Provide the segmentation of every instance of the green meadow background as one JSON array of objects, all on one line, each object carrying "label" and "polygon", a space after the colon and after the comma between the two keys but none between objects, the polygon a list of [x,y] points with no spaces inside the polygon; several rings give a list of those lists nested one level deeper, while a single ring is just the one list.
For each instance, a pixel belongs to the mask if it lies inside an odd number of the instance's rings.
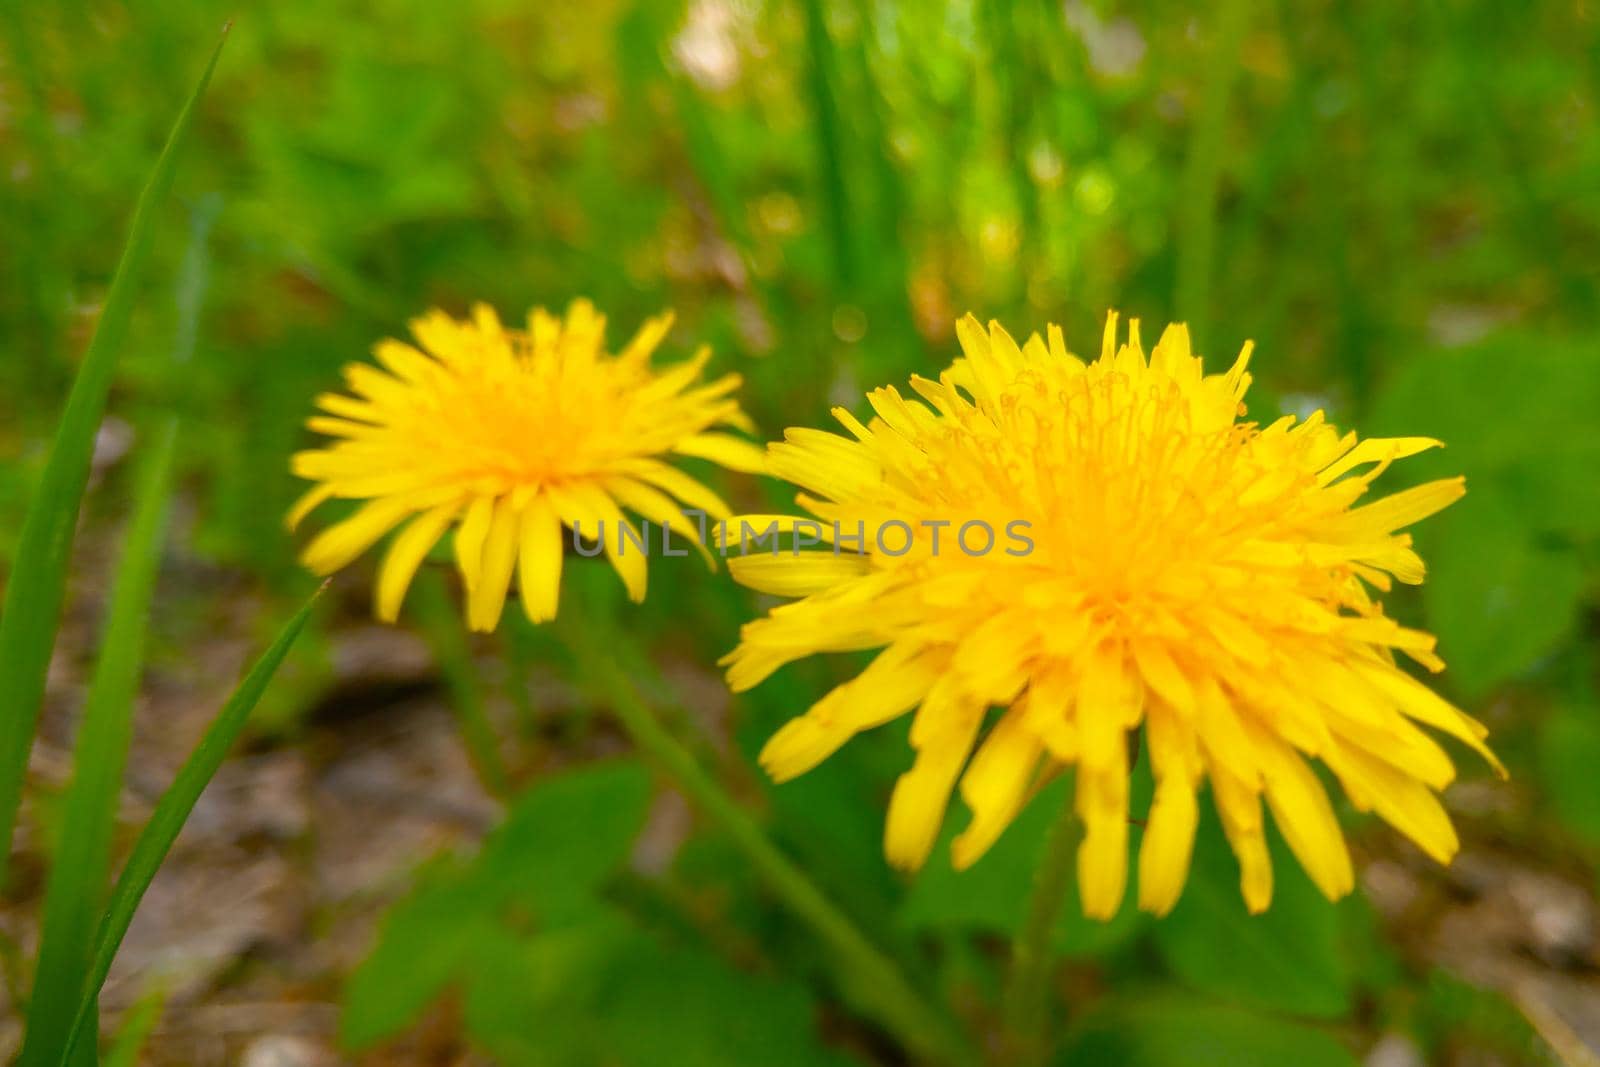
[{"label": "green meadow background", "polygon": [[[422,310],[488,301],[509,318],[586,295],[608,312],[614,341],[666,306],[679,314],[662,360],[710,343],[764,434],[829,423],[828,408],[952,359],[954,318],[970,310],[1021,335],[1059,321],[1076,351],[1095,353],[1108,307],[1159,326],[1184,319],[1214,368],[1255,339],[1253,419],[1316,410],[1365,433],[1434,434],[1450,446],[1386,475],[1390,488],[1460,471],[1470,495],[1417,533],[1430,582],[1392,595],[1389,610],[1440,635],[1444,693],[1489,725],[1512,778],[1501,784],[1467,751],[1448,799],[1464,844],[1456,866],[1441,871],[1371,818],[1348,817],[1362,888],[1331,907],[1285,859],[1271,913],[1246,917],[1215,821],[1205,823],[1187,893],[1172,917],[1062,922],[1052,1008],[1066,1065],[1582,1064],[1600,1049],[1600,956],[1594,895],[1600,854],[1600,120],[1600,9],[1590,0],[1523,5],[1464,0],[1412,4],[757,0],[556,3],[294,0],[255,5],[14,0],[0,8],[0,574],[9,574],[22,520],[144,180],[226,17],[236,20],[162,212],[97,451],[0,925],[6,947],[0,1047],[15,1049],[70,752],[115,556],[157,427],[180,415],[174,517],[164,545],[117,838],[119,855],[249,657],[312,589],[281,516],[301,489],[286,471],[314,395]],[[445,567],[414,592],[399,631],[370,622],[371,559],[339,575],[152,889],[103,998],[107,1037],[130,1064],[891,1065],[920,1062],[880,1028],[812,935],[770,896],[722,832],[699,819],[632,749],[554,637],[511,618],[493,638],[466,639]],[[1005,964],[1053,804],[1040,799],[976,869],[955,875],[942,848],[919,877],[899,877],[880,856],[886,791],[910,759],[903,725],[875,731],[799,782],[773,789],[751,758],[768,734],[861,664],[849,656],[797,664],[746,696],[728,697],[713,664],[766,602],[692,558],[652,560],[649,601],[635,609],[600,564],[569,567],[560,625],[605,628],[618,661],[789,854],[987,1049],[996,1039]],[[787,507],[782,486],[698,468],[746,510]]]}]

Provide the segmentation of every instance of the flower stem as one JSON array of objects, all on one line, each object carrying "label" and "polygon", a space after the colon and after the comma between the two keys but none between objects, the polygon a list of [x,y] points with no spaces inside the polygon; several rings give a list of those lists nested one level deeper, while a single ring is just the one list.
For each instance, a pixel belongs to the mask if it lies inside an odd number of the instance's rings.
[{"label": "flower stem", "polygon": [[1025,923],[1013,943],[1012,969],[1005,992],[1005,1019],[1008,1038],[1006,1062],[1021,1067],[1033,1067],[1045,1063],[1050,1050],[1048,1008],[1048,993],[1053,961],[1052,937],[1075,866],[1079,825],[1069,797],[1050,830],[1032,886]]},{"label": "flower stem", "polygon": [[538,733],[538,723],[532,698],[529,665],[532,659],[529,647],[533,639],[531,625],[520,611],[512,610],[504,621],[504,646],[508,676],[507,681],[519,740],[525,744],[533,740]]},{"label": "flower stem", "polygon": [[432,650],[450,695],[449,705],[455,716],[472,765],[481,785],[489,796],[503,800],[509,793],[509,774],[501,754],[498,736],[490,719],[469,644],[455,609],[451,604],[437,575],[421,575],[415,585],[415,599],[425,637]]},{"label": "flower stem", "polygon": [[595,684],[638,747],[663,770],[702,813],[720,825],[776,895],[825,941],[854,979],[850,986],[869,1003],[874,1015],[925,1063],[969,1064],[975,1061],[969,1042],[944,1013],[931,1005],[913,988],[896,965],[859,930],[796,865],[772,843],[748,812],[704,769],[690,751],[664,727],[615,658],[590,645],[590,641],[569,631],[569,640],[583,678]]}]

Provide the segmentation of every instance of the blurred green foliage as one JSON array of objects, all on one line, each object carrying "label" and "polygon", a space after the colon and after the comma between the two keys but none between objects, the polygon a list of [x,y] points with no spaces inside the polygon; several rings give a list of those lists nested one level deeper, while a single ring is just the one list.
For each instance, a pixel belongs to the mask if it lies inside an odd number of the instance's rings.
[{"label": "blurred green foliage", "polygon": [[[181,553],[228,580],[191,583],[152,625],[168,657],[205,639],[218,598],[264,592],[263,631],[286,614],[294,549],[280,518],[298,490],[286,470],[312,396],[414,313],[487,299],[508,316],[586,294],[608,311],[617,337],[665,305],[680,312],[668,355],[710,342],[765,434],[827,422],[827,407],[952,358],[954,317],[970,309],[1022,333],[1059,321],[1078,350],[1092,349],[1109,306],[1157,325],[1181,312],[1200,324],[1197,347],[1219,363],[1256,339],[1254,417],[1319,408],[1367,433],[1435,434],[1449,449],[1401,464],[1390,483],[1465,472],[1470,496],[1419,534],[1431,584],[1388,603],[1441,635],[1444,692],[1489,721],[1527,804],[1512,816],[1466,816],[1462,837],[1562,856],[1593,878],[1600,852],[1600,719],[1595,650],[1600,450],[1600,16],[1592,3],[1223,5],[829,0],[599,0],[578,6],[490,0],[296,0],[243,11],[203,112],[135,323],[112,411],[129,426],[168,408],[183,411]],[[464,985],[466,1028],[506,1063],[651,1062],[647,1034],[668,1034],[692,1063],[850,1062],[813,1033],[829,996],[811,943],[768,903],[714,832],[692,836],[673,863],[672,884],[717,904],[727,935],[759,946],[759,978],[692,940],[645,928],[617,893],[649,793],[639,771],[619,765],[537,785],[478,854],[426,870],[349,986],[345,1038],[362,1046],[399,1032],[438,994]],[[64,0],[0,10],[0,332],[0,559],[7,560],[57,412],[112,271],[129,201],[227,7]],[[1203,836],[1183,905],[1161,923],[1128,912],[1103,928],[1069,918],[1059,937],[1082,993],[1061,1063],[1348,1063],[1378,1020],[1399,1018],[1430,1052],[1460,1027],[1461,999],[1396,957],[1362,900],[1330,909],[1286,862],[1270,915],[1244,916],[1231,862],[1212,827]],[[792,666],[736,704],[734,771],[765,807],[772,832],[849,910],[979,1026],[992,1019],[1000,944],[1016,927],[1048,813],[1037,803],[981,865],[957,876],[942,853],[909,884],[888,871],[879,852],[883,796],[909,758],[898,725],[856,742],[805,780],[767,792],[742,758],[853,666],[842,660]],[[633,610],[606,576],[571,574],[565,594],[618,617],[656,661],[707,663],[730,648],[755,599],[693,559],[652,561],[650,600]],[[184,229],[210,227],[214,255],[195,359],[179,372],[168,358]],[[296,664],[269,715],[285,737],[331,669],[326,654]],[[110,450],[88,510],[90,522],[124,515],[132,473]],[[708,472],[708,480],[754,511],[787,504],[779,487]],[[306,647],[322,648],[348,615],[328,610]],[[555,662],[556,645],[537,632],[518,641]],[[1497,1046],[1523,1056],[1531,1044],[1516,1032]],[[578,1009],[605,1002],[609,1026]],[[361,568],[340,583],[365,595]]]},{"label": "blurred green foliage", "polygon": [[591,1065],[601,1062],[646,1067],[667,1061],[718,1067],[768,1063],[784,1067],[842,1067],[856,1061],[824,1048],[812,1032],[814,1006],[804,985],[741,973],[705,949],[636,927],[598,892],[602,880],[622,868],[645,816],[649,780],[640,767],[621,763],[577,771],[537,784],[514,804],[504,824],[471,861],[441,864],[423,875],[423,885],[389,915],[375,951],[351,980],[344,1023],[345,1042],[360,1049],[406,1028],[429,1001],[452,988],[463,991],[465,1025],[474,1038],[507,1064]]}]

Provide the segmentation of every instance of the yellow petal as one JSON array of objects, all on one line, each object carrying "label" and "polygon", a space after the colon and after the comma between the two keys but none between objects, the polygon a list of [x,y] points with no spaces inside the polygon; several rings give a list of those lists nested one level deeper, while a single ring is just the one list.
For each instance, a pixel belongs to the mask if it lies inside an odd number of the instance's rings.
[{"label": "yellow petal", "polygon": [[519,535],[519,553],[518,564],[519,590],[525,613],[531,622],[540,623],[554,619],[557,614],[564,548],[561,524],[548,500],[537,496],[524,508]]},{"label": "yellow petal", "polygon": [[457,563],[469,594],[479,584],[483,563],[483,552],[494,511],[494,498],[480,495],[471,500],[454,538],[454,547]]},{"label": "yellow petal", "polygon": [[1346,843],[1323,786],[1309,765],[1288,746],[1263,732],[1256,736],[1256,751],[1261,755],[1265,794],[1279,828],[1290,847],[1315,884],[1331,900],[1341,898],[1354,888],[1354,874]]},{"label": "yellow petal", "polygon": [[1075,807],[1084,824],[1084,836],[1078,851],[1078,882],[1084,914],[1092,919],[1109,920],[1119,911],[1126,887],[1128,856],[1128,778],[1124,748],[1123,757],[1104,767],[1079,766],[1076,780]]},{"label": "yellow petal", "polygon": [[1214,769],[1210,776],[1214,801],[1226,835],[1241,868],[1241,889],[1248,911],[1257,915],[1269,908],[1273,890],[1273,868],[1265,837],[1259,794],[1227,772]]},{"label": "yellow petal", "polygon": [[[643,483],[629,478],[618,477],[605,480],[605,489],[622,505],[636,512],[647,520],[676,533],[682,542],[672,554],[676,555],[682,552],[684,545],[692,545],[711,568],[715,570],[715,561],[703,539],[700,526],[689,519],[678,505],[663,493]],[[662,534],[663,555],[667,552],[666,534]]]},{"label": "yellow petal", "polygon": [[396,621],[406,592],[419,566],[445,532],[460,510],[459,504],[453,503],[443,505],[416,516],[393,541],[380,567],[375,592],[375,614],[382,621],[392,623]]},{"label": "yellow petal", "polygon": [[673,311],[667,311],[660,315],[647,320],[618,354],[618,360],[628,365],[642,366],[648,363],[650,356],[665,336],[669,333],[675,318]]},{"label": "yellow petal", "polygon": [[605,555],[623,582],[630,600],[637,603],[645,599],[647,584],[647,551],[639,546],[644,543],[642,535],[627,521],[611,496],[593,483],[573,482],[557,487],[549,487],[548,494],[552,504],[564,523],[570,526],[577,524],[586,537],[598,535]]},{"label": "yellow petal", "polygon": [[1133,645],[1134,658],[1140,674],[1147,688],[1155,693],[1167,706],[1184,718],[1193,719],[1198,715],[1198,699],[1192,685],[1164,646],[1153,641],[1140,641]]},{"label": "yellow petal", "polygon": [[1026,636],[1026,624],[1031,621],[1025,614],[1001,610],[971,627],[958,643],[952,661],[952,669],[959,677],[967,692],[986,698],[990,704],[1009,704],[1029,679],[1029,666],[1035,654],[1035,646]]},{"label": "yellow petal", "polygon": [[333,393],[324,393],[317,396],[314,401],[315,405],[323,411],[340,418],[368,424],[378,423],[382,421],[382,410],[369,403],[343,394]]},{"label": "yellow petal", "polygon": [[1253,791],[1259,786],[1260,770],[1253,744],[1232,704],[1215,682],[1208,678],[1201,681],[1197,688],[1200,715],[1198,721],[1197,734],[1210,765],[1224,767],[1243,785]]},{"label": "yellow petal", "polygon": [[1403,714],[1442,731],[1470,746],[1489,763],[1499,777],[1508,777],[1505,768],[1483,741],[1488,732],[1485,727],[1391,664],[1372,660],[1354,665],[1359,674],[1394,700]]},{"label": "yellow petal", "polygon": [[411,320],[408,324],[412,333],[424,350],[439,359],[460,361],[463,327],[442,310],[432,309],[426,313]]},{"label": "yellow petal", "polygon": [[706,459],[732,470],[748,473],[766,473],[766,451],[763,447],[728,434],[712,433],[703,433],[686,438],[675,445],[672,450],[681,455]]},{"label": "yellow petal", "polygon": [[1130,716],[1137,714],[1138,698],[1118,654],[1103,647],[1080,680],[1075,717],[1082,743],[1075,790],[1075,807],[1085,827],[1078,854],[1078,879],[1084,914],[1090,918],[1109,919],[1117,913],[1125,891],[1127,878],[1128,800],[1128,779],[1126,731]]},{"label": "yellow petal", "polygon": [[1139,854],[1139,907],[1160,917],[1169,913],[1179,899],[1187,876],[1198,819],[1198,809],[1194,786],[1180,776],[1169,776],[1160,781],[1156,791]]},{"label": "yellow petal", "polygon": [[1401,438],[1372,438],[1361,442],[1319,472],[1317,478],[1318,484],[1327,485],[1354,468],[1367,463],[1382,463],[1408,457],[1433,448],[1443,447],[1443,443],[1434,439],[1422,437]]},{"label": "yellow petal", "polygon": [[1125,751],[1125,731],[1138,723],[1141,710],[1141,699],[1136,678],[1128,670],[1120,650],[1102,645],[1086,659],[1081,668],[1075,715],[1083,745],[1082,761],[1093,767],[1109,766],[1118,759],[1117,753]]},{"label": "yellow petal", "polygon": [[303,564],[319,575],[327,575],[344,567],[377,541],[414,510],[410,499],[390,497],[369,501],[351,516],[322,532],[307,545],[302,555]]},{"label": "yellow petal", "polygon": [[941,700],[932,693],[918,714],[918,723],[933,723],[911,769],[900,776],[891,796],[885,835],[885,851],[890,864],[903,869],[916,869],[925,862],[937,838],[954,783],[968,757],[983,717],[982,707],[963,703],[952,696]]},{"label": "yellow petal", "polygon": [[1361,537],[1369,537],[1392,532],[1419,521],[1447,507],[1465,494],[1465,478],[1458,477],[1433,481],[1400,492],[1350,511],[1334,524],[1333,529],[1339,533]]},{"label": "yellow petal", "polygon": [[379,432],[377,427],[351,420],[326,416],[311,416],[305,423],[307,430],[330,437],[350,439],[356,439]]},{"label": "yellow petal", "polygon": [[468,605],[469,627],[479,632],[492,632],[498,626],[509,591],[517,556],[520,526],[520,512],[508,499],[501,499],[494,507],[482,554],[482,567],[477,585],[469,592]]},{"label": "yellow petal", "polygon": [[373,346],[373,354],[384,367],[397,377],[416,385],[427,384],[438,369],[438,363],[412,346],[393,339],[386,339]]},{"label": "yellow petal", "polygon": [[826,551],[781,551],[775,554],[764,553],[729,557],[728,562],[730,572],[736,581],[758,591],[784,597],[802,597],[826,590],[869,573],[872,565],[867,557]]},{"label": "yellow petal", "polygon": [[1082,750],[1082,741],[1077,723],[1073,716],[1073,680],[1066,670],[1051,670],[1034,679],[1020,709],[1029,728],[1048,748],[1054,759],[1065,764],[1076,762]]},{"label": "yellow petal", "polygon": [[993,410],[999,406],[997,387],[1001,383],[990,351],[991,343],[990,336],[976,317],[969,313],[956,322],[956,334],[966,359],[958,361],[976,400],[986,408]]},{"label": "yellow petal", "polygon": [[316,508],[333,497],[334,491],[331,485],[324,483],[315,486],[298,499],[286,516],[286,527],[292,533],[306,517]]},{"label": "yellow petal", "polygon": [[1020,811],[1034,778],[1043,747],[1038,737],[1025,723],[1025,707],[1015,706],[1000,719],[978,749],[960,782],[961,795],[973,813],[970,823],[952,842],[952,863],[957,870],[968,868],[985,853]]},{"label": "yellow petal", "polygon": [[824,544],[832,544],[834,540],[833,524],[808,517],[773,514],[742,514],[709,526],[708,535],[715,548],[724,549],[740,544],[742,538],[748,543],[751,538],[759,537],[765,538],[770,530],[780,535],[802,535]]},{"label": "yellow petal", "polygon": [[1109,310],[1102,336],[1102,347],[1099,362],[1110,362],[1114,357],[1117,349],[1119,312]]},{"label": "yellow petal", "polygon": [[1439,863],[1448,865],[1460,845],[1451,821],[1435,794],[1419,781],[1387,763],[1357,749],[1344,748],[1328,753],[1328,762],[1352,796],[1360,796],[1383,818]]},{"label": "yellow petal", "polygon": [[1161,372],[1176,377],[1182,372],[1186,364],[1192,361],[1190,338],[1186,324],[1172,323],[1166,327],[1151,354],[1151,367]]},{"label": "yellow petal", "polygon": [[767,741],[758,758],[762,766],[777,783],[789,780],[816,766],[857,733],[897,718],[921,702],[945,666],[945,656],[927,653],[917,646],[896,645],[884,650],[858,677],[833,689],[804,714],[790,721]]},{"label": "yellow petal", "polygon": [[730,509],[713,491],[680,470],[655,460],[639,460],[623,466],[623,470],[645,482],[670,494],[689,508],[699,510],[713,519],[727,519],[731,514]]}]

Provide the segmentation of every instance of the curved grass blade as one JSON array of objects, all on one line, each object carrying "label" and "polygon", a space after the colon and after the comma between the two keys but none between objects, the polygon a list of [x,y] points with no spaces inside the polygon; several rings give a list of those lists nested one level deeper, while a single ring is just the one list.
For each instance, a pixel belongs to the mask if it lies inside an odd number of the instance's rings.
[{"label": "curved grass blade", "polygon": [[101,650],[78,731],[73,776],[66,798],[60,837],[46,892],[40,947],[23,1048],[17,1067],[46,1067],[57,1062],[68,1037],[93,942],[95,924],[108,881],[115,813],[131,736],[131,711],[142,674],[146,625],[166,527],[177,425],[169,420],[149,456],[115,584]]},{"label": "curved grass blade", "polygon": [[88,480],[95,436],[104,413],[118,355],[128,328],[137,286],[152,245],[158,210],[171,187],[178,155],[221,52],[220,40],[199,82],[177,118],[138,203],[127,240],[98,323],[69,396],[41,481],[27,512],[0,613],[0,690],[6,702],[0,709],[0,886],[4,883],[29,750],[34,735],[63,603],[66,572],[78,510]]},{"label": "curved grass blade", "polygon": [[95,1041],[95,1004],[115,956],[141,900],[202,793],[216,773],[287,652],[304,627],[320,595],[320,588],[289,622],[241,682],[165,792],[140,835],[115,886],[97,935],[89,977],[77,999],[71,1038],[59,1063],[69,1063],[73,1049],[83,1041]]},{"label": "curved grass blade", "polygon": [[[170,503],[179,426],[178,416],[163,414],[141,438],[152,441],[139,478],[134,514],[129,523],[110,601],[99,654],[77,732],[72,780],[65,797],[59,845],[53,858],[44,904],[41,939],[19,1067],[47,1067],[60,1061],[90,958],[97,920],[107,892],[115,818],[131,737],[132,708],[142,679],[147,622],[160,562]],[[216,212],[216,200],[210,197],[192,212],[191,237],[177,286],[178,325],[171,358],[174,366],[188,363],[194,351],[206,273],[205,241]]]}]

